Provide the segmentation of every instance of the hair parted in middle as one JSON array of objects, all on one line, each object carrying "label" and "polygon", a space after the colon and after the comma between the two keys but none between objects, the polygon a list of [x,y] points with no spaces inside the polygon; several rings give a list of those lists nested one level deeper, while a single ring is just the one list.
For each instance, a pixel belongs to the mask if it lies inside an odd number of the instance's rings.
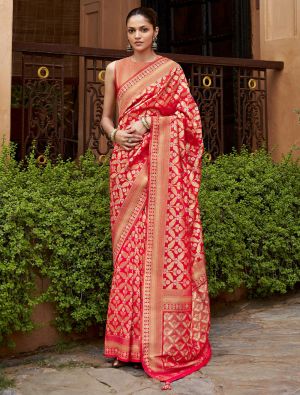
[{"label": "hair parted in middle", "polygon": [[155,10],[151,8],[145,7],[138,7],[133,9],[128,13],[126,20],[126,24],[127,26],[128,21],[132,16],[139,15],[144,16],[144,18],[148,20],[148,21],[153,27],[154,30],[157,26],[157,14]]}]

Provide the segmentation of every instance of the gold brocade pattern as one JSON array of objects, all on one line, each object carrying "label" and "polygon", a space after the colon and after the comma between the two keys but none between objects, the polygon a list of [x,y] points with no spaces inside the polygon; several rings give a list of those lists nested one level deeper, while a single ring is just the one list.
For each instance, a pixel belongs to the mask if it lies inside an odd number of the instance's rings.
[{"label": "gold brocade pattern", "polygon": [[135,74],[131,63],[127,70],[128,59],[117,62],[117,74],[122,83],[117,89],[117,99],[120,111],[119,128],[125,128],[145,114],[151,116],[151,129],[132,150],[128,151],[115,144],[110,163],[111,221],[113,242],[114,272],[108,310],[105,340],[105,355],[128,361],[141,361],[146,372],[151,376],[163,381],[172,381],[184,376],[204,366],[212,356],[208,337],[210,326],[210,310],[202,229],[198,199],[201,176],[201,159],[204,151],[200,115],[196,104],[190,93],[184,74],[179,64],[160,56],[156,61],[143,67],[139,64]]}]

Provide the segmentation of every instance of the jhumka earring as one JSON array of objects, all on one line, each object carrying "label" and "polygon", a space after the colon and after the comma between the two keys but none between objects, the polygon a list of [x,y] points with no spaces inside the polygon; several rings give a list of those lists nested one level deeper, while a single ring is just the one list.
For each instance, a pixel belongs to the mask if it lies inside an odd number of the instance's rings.
[{"label": "jhumka earring", "polygon": [[156,35],[153,39],[152,45],[152,49],[156,51],[158,47],[157,42],[157,37]]},{"label": "jhumka earring", "polygon": [[127,53],[128,52],[132,52],[133,50],[133,49],[130,43],[128,41],[128,44],[126,48]]}]

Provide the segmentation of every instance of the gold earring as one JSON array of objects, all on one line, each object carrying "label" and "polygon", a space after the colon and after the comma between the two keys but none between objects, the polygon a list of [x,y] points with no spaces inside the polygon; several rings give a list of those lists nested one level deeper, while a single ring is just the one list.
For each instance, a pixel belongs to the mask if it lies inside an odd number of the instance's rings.
[{"label": "gold earring", "polygon": [[126,48],[127,53],[128,52],[132,52],[133,50],[133,49],[130,43],[128,41],[128,44]]},{"label": "gold earring", "polygon": [[153,39],[152,45],[152,49],[156,51],[158,47],[157,42],[157,37],[156,35]]}]

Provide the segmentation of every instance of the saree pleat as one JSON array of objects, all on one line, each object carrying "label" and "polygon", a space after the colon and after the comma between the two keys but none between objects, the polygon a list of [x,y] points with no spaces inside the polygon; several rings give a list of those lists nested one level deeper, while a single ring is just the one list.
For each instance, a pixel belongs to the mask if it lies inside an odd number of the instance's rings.
[{"label": "saree pleat", "polygon": [[149,375],[162,381],[173,381],[190,373],[207,364],[211,357],[211,350],[208,336],[210,327],[210,311],[202,230],[198,197],[201,175],[201,160],[203,153],[202,127],[198,108],[189,91],[186,79],[180,65],[160,55],[156,61],[142,66],[137,64],[137,72],[128,59],[117,61],[117,99],[119,110],[119,127],[125,128],[143,115],[149,115],[152,119],[150,132],[144,135],[143,141],[130,151],[126,151],[116,143],[111,156],[110,169],[111,218],[114,266],[114,271],[108,310],[104,354],[109,357],[116,357],[124,361],[140,361]]},{"label": "saree pleat", "polygon": [[140,325],[141,319],[141,295],[143,263],[143,257],[146,234],[146,207],[144,206],[137,219],[136,224],[124,244],[115,264],[115,269],[112,284],[108,312],[106,342],[110,346],[106,346],[106,355],[117,357],[119,360],[140,362],[141,358],[140,350],[141,346],[141,329]]}]

